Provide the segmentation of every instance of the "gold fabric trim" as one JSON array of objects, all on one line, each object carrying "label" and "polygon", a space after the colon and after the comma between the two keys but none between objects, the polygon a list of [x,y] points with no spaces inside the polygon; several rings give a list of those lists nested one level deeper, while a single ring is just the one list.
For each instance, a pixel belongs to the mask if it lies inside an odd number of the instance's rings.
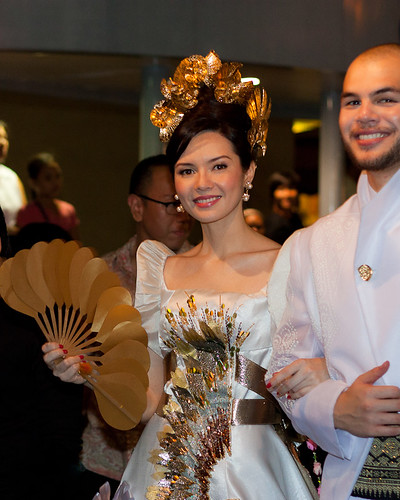
[{"label": "gold fabric trim", "polygon": [[374,438],[371,448],[361,472],[357,480],[353,489],[352,495],[364,498],[381,500],[385,499],[400,499],[400,436],[395,437],[378,437]]},{"label": "gold fabric trim", "polygon": [[268,401],[264,399],[236,399],[232,401],[232,410],[231,425],[235,426],[240,425],[255,425],[276,424],[280,424],[282,418],[280,412]]}]

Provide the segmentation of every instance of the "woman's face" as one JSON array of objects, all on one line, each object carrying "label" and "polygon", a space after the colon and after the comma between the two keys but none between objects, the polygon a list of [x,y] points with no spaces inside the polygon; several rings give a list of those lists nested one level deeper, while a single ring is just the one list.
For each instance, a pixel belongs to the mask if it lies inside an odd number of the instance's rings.
[{"label": "woman's face", "polygon": [[62,174],[61,169],[58,164],[52,164],[54,165],[45,166],[41,169],[36,179],[32,181],[33,188],[37,194],[39,196],[51,198],[55,198],[59,196],[62,186]]},{"label": "woman's face", "polygon": [[244,173],[239,156],[235,153],[232,143],[218,132],[207,131],[199,134],[192,139],[184,152],[175,165],[175,187],[180,200],[186,211],[196,219],[203,223],[212,222],[219,220],[236,210],[242,210],[242,198],[245,182],[251,181],[254,175],[255,165],[252,163],[248,171]]}]

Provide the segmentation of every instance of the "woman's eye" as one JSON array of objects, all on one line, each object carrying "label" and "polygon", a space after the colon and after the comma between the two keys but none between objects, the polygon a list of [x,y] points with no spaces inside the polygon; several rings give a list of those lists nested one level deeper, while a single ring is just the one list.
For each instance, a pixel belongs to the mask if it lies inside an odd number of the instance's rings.
[{"label": "woman's eye", "polygon": [[214,169],[218,170],[222,170],[228,167],[227,166],[226,164],[218,164],[214,166]]},{"label": "woman's eye", "polygon": [[185,169],[178,170],[177,174],[182,176],[189,175],[194,172],[193,171],[193,170],[189,168],[183,168]]}]

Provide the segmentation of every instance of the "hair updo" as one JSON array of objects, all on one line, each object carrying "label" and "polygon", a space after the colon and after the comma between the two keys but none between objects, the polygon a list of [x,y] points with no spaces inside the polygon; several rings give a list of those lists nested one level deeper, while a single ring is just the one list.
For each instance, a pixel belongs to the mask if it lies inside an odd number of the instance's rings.
[{"label": "hair updo", "polygon": [[187,112],[179,125],[174,132],[166,149],[166,153],[171,164],[175,165],[188,146],[191,140],[200,133],[207,131],[219,133],[231,142],[235,153],[239,156],[243,170],[246,172],[249,168],[251,163],[254,159],[251,150],[247,137],[248,132],[251,127],[251,120],[246,111],[245,106],[233,103],[229,104],[221,103],[215,100],[212,89],[206,88],[202,88],[196,107]]}]

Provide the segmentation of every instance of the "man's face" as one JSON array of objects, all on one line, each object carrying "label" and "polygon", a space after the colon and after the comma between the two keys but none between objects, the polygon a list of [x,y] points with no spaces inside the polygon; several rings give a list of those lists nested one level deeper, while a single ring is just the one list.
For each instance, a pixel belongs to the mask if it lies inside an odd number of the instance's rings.
[{"label": "man's face", "polygon": [[9,145],[8,136],[7,132],[3,126],[0,126],[0,163],[4,162],[7,156],[8,152]]},{"label": "man's face", "polygon": [[369,171],[396,170],[400,167],[400,56],[392,53],[373,58],[362,56],[354,61],[350,66],[344,81],[339,122],[340,129],[345,147],[353,161],[360,169]]},{"label": "man's face", "polygon": [[[173,215],[167,213],[166,207],[161,204],[148,200],[142,199],[143,206],[142,219],[139,223],[142,239],[148,239],[157,240],[163,243],[173,251],[177,251],[188,237],[192,224],[193,220],[188,214],[175,212]],[[145,190],[142,194],[159,201],[168,202],[175,202],[174,198],[175,190],[171,174],[167,166],[154,167],[151,181]]]},{"label": "man's face", "polygon": [[276,189],[273,194],[274,198],[274,202],[279,209],[283,211],[292,213],[296,211],[298,207],[298,190],[294,188],[284,187],[286,186],[281,186]]}]

